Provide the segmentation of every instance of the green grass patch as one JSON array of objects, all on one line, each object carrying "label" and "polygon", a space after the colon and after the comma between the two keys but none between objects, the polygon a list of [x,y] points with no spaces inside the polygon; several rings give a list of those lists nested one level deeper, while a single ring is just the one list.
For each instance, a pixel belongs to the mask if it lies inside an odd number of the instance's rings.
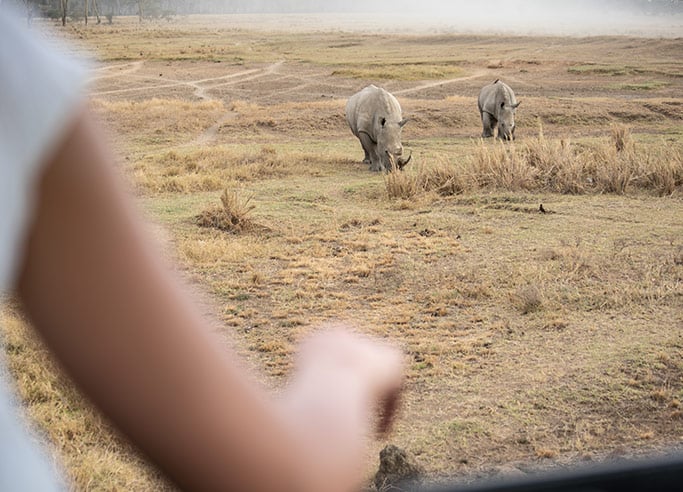
[{"label": "green grass patch", "polygon": [[608,65],[594,64],[585,64],[583,65],[578,65],[567,68],[569,73],[583,75],[603,75],[614,76],[633,75],[646,72],[643,69],[629,66]]},{"label": "green grass patch", "polygon": [[463,70],[457,67],[451,66],[414,64],[378,64],[360,67],[351,67],[338,69],[333,71],[331,75],[342,77],[346,77],[371,80],[375,79],[412,81],[419,80],[435,80],[460,77],[463,75]]},{"label": "green grass patch", "polygon": [[617,84],[609,87],[618,90],[643,91],[650,91],[659,89],[670,85],[669,83],[660,81],[647,81],[649,82],[633,83],[629,83]]}]

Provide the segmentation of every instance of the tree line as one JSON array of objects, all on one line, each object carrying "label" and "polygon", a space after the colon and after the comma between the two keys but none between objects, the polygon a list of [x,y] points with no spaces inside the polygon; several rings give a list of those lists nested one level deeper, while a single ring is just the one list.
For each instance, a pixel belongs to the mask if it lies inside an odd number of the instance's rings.
[{"label": "tree line", "polygon": [[140,20],[155,18],[167,18],[177,15],[196,13],[196,2],[185,0],[0,0],[0,5],[10,5],[25,13],[28,23],[35,17],[42,17],[60,19],[63,26],[68,21],[83,21],[86,25],[91,18],[97,23],[107,22],[111,24],[116,16],[132,15],[139,16]]},{"label": "tree line", "polygon": [[[283,13],[306,12],[337,12],[400,11],[413,2],[375,0],[371,2],[348,0],[330,0],[323,2],[316,0],[0,0],[0,6],[10,4],[24,11],[29,24],[34,17],[44,17],[60,19],[63,26],[68,21],[81,21],[87,23],[92,18],[98,23],[105,22],[112,23],[115,16],[130,15],[138,16],[141,20],[159,18],[170,18],[176,15],[234,13]],[[622,12],[626,10],[634,13],[650,15],[683,14],[683,0],[597,0],[592,3],[602,8]],[[525,2],[516,1],[518,5],[533,6],[535,0],[525,0]],[[427,2],[437,12],[439,2]],[[583,2],[590,5],[588,1]]]}]

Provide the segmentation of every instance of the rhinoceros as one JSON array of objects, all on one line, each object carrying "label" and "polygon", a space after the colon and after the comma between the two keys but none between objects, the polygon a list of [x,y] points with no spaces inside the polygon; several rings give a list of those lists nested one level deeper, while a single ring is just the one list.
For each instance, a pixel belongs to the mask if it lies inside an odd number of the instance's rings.
[{"label": "rhinoceros", "polygon": [[515,136],[515,123],[514,118],[516,110],[520,103],[516,99],[515,94],[509,86],[498,79],[491,84],[484,86],[480,92],[478,99],[478,106],[482,121],[483,129],[482,138],[492,137],[494,133],[494,128],[497,124],[498,130],[497,134],[498,138],[506,140],[514,140]]},{"label": "rhinoceros", "polygon": [[370,85],[349,98],[346,105],[346,118],[353,134],[359,139],[365,155],[363,162],[369,164],[372,171],[391,171],[396,167],[400,170],[410,161],[411,157],[403,158],[403,147],[401,141],[401,132],[408,119],[402,119],[402,111],[399,103],[395,97],[384,89]]}]

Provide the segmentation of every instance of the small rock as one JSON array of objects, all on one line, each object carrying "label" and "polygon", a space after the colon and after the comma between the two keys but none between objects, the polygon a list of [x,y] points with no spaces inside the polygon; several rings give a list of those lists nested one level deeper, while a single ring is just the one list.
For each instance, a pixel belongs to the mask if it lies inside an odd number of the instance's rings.
[{"label": "small rock", "polygon": [[423,470],[412,455],[396,446],[390,444],[380,451],[380,462],[379,469],[374,478],[374,483],[377,490],[381,492],[396,491],[401,491],[405,492],[416,491],[422,482]]}]

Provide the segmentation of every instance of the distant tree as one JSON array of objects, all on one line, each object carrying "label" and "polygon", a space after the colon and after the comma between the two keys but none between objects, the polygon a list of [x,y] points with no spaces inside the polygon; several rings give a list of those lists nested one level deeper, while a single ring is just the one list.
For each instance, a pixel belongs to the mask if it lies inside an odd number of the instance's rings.
[{"label": "distant tree", "polygon": [[68,6],[68,0],[60,0],[61,12],[61,18],[62,26],[66,26],[66,21]]},{"label": "distant tree", "polygon": [[[96,19],[98,26],[101,22],[101,21],[99,13],[99,9],[98,5],[97,0],[91,0],[94,13],[95,13]],[[87,3],[88,0],[86,0]]]}]

